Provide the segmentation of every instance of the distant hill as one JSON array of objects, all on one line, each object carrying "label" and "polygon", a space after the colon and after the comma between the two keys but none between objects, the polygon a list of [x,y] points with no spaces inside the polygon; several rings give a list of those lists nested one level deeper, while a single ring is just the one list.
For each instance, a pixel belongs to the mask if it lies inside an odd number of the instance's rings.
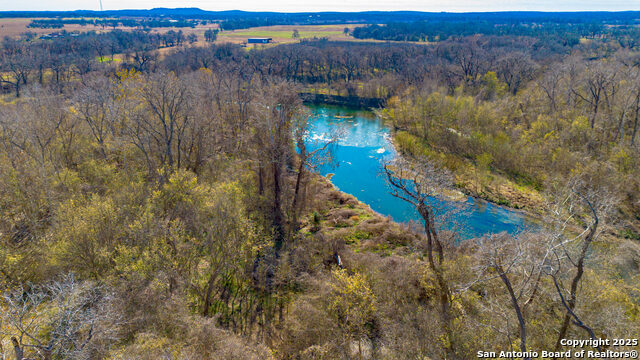
[{"label": "distant hill", "polygon": [[76,17],[147,17],[154,18],[163,17],[180,19],[235,20],[243,19],[247,20],[256,19],[264,20],[271,24],[319,24],[342,23],[377,23],[427,21],[452,21],[456,22],[483,21],[498,23],[522,23],[543,22],[566,23],[591,23],[596,22],[618,24],[631,24],[640,23],[640,11],[606,12],[602,11],[592,12],[534,12],[528,11],[486,12],[452,13],[445,12],[393,11],[341,12],[310,12],[292,13],[270,12],[251,12],[238,10],[222,11],[208,11],[197,8],[155,8],[146,10],[119,10],[99,11],[87,10],[65,11],[8,11],[0,12],[0,18],[30,18],[34,17],[43,18]]}]

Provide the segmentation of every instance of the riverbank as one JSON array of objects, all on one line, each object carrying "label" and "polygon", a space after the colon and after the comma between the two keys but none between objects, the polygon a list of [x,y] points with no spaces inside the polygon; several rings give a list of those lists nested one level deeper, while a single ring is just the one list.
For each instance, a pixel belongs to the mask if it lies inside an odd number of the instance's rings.
[{"label": "riverbank", "polygon": [[383,256],[396,255],[406,255],[410,246],[419,243],[420,235],[415,231],[411,230],[407,224],[401,224],[394,221],[388,216],[384,216],[375,211],[368,205],[360,201],[354,196],[341,191],[331,182],[328,176],[312,175],[310,182],[310,191],[314,196],[309,205],[307,215],[301,220],[300,233],[308,237],[322,236],[332,248],[330,252],[326,252],[325,261],[334,261],[333,254],[343,254],[346,250],[350,253],[369,252]]},{"label": "riverbank", "polygon": [[355,96],[344,96],[324,94],[316,93],[304,92],[298,94],[304,103],[318,105],[330,105],[352,107],[360,109],[364,109],[379,108],[384,106],[385,100],[381,98],[370,98]]},{"label": "riverbank", "polygon": [[423,140],[404,131],[392,131],[392,140],[395,148],[401,154],[416,156],[425,156],[439,163],[449,169],[455,177],[455,186],[464,194],[487,201],[494,204],[522,211],[534,219],[545,214],[545,202],[541,193],[533,187],[515,183],[503,175],[492,171],[487,167],[481,168],[469,160],[439,151],[431,147]]}]

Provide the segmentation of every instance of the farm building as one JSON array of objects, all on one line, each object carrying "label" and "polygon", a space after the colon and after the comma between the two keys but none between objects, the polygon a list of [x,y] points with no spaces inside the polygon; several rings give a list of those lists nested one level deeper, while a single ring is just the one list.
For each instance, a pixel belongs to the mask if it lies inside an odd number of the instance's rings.
[{"label": "farm building", "polygon": [[251,44],[266,44],[271,42],[272,40],[272,38],[248,38],[248,43]]}]

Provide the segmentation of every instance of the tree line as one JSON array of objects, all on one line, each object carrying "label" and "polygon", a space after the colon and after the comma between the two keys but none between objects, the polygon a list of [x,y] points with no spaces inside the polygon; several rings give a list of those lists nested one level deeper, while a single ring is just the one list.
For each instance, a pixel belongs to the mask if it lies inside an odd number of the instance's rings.
[{"label": "tree line", "polygon": [[192,28],[200,24],[205,25],[209,23],[207,20],[190,20],[180,19],[176,20],[162,19],[86,19],[82,18],[78,19],[66,19],[35,19],[30,22],[28,28],[52,28],[50,29],[62,28],[67,24],[72,24],[84,26],[90,25],[97,26],[117,28],[118,26],[151,29],[149,28],[172,27],[183,28],[190,27]]},{"label": "tree line", "polygon": [[171,31],[161,34],[157,34],[141,31],[127,31],[116,30],[104,33],[89,32],[83,33],[68,33],[64,32],[52,39],[35,39],[33,35],[26,35],[20,39],[4,38],[0,55],[0,81],[5,91],[11,89],[18,98],[23,87],[35,82],[41,85],[48,84],[62,88],[76,76],[82,77],[103,67],[106,62],[112,62],[125,58],[136,64],[136,68],[145,68],[154,56],[153,51],[161,47],[179,46],[186,43],[192,43],[196,41],[192,36],[187,36],[180,31]]},{"label": "tree line", "polygon": [[545,41],[557,42],[570,46],[576,46],[581,38],[608,37],[612,39],[616,39],[632,34],[636,39],[638,35],[636,25],[623,25],[611,27],[604,23],[597,22],[571,23],[559,22],[510,22],[500,23],[479,20],[481,21],[428,21],[406,22],[390,22],[382,25],[374,24],[355,28],[352,33],[355,38],[362,39],[392,40],[397,41],[427,41],[434,42],[446,40],[452,37],[461,37],[479,34],[485,35],[508,36],[524,36],[538,38]]}]

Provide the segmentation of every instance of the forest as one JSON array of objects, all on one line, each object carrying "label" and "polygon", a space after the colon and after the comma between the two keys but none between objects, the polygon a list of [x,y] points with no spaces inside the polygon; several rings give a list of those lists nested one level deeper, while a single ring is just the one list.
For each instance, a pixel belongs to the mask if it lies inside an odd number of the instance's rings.
[{"label": "forest", "polygon": [[[627,343],[583,347],[605,354],[639,351],[640,301],[640,34],[625,13],[610,15],[628,23],[607,27],[594,13],[592,22],[498,29],[481,20],[434,26],[432,22],[389,23],[359,27],[351,35],[399,42],[302,40],[289,44],[252,47],[186,38],[181,32],[105,31],[42,40],[28,34],[0,42],[0,359],[385,359],[474,359],[481,352],[513,351],[518,359],[539,358],[530,352],[574,350],[562,339],[631,339]],[[305,144],[313,119],[301,93],[379,99],[384,106],[372,110],[392,131],[392,140],[401,157],[380,167],[390,193],[411,205],[421,219],[416,223],[397,223],[335,187],[318,167],[336,162],[333,146],[341,140],[339,133],[314,150]],[[429,200],[457,192],[526,212],[538,225],[514,234],[499,232],[468,240],[445,222],[449,216]]]}]

